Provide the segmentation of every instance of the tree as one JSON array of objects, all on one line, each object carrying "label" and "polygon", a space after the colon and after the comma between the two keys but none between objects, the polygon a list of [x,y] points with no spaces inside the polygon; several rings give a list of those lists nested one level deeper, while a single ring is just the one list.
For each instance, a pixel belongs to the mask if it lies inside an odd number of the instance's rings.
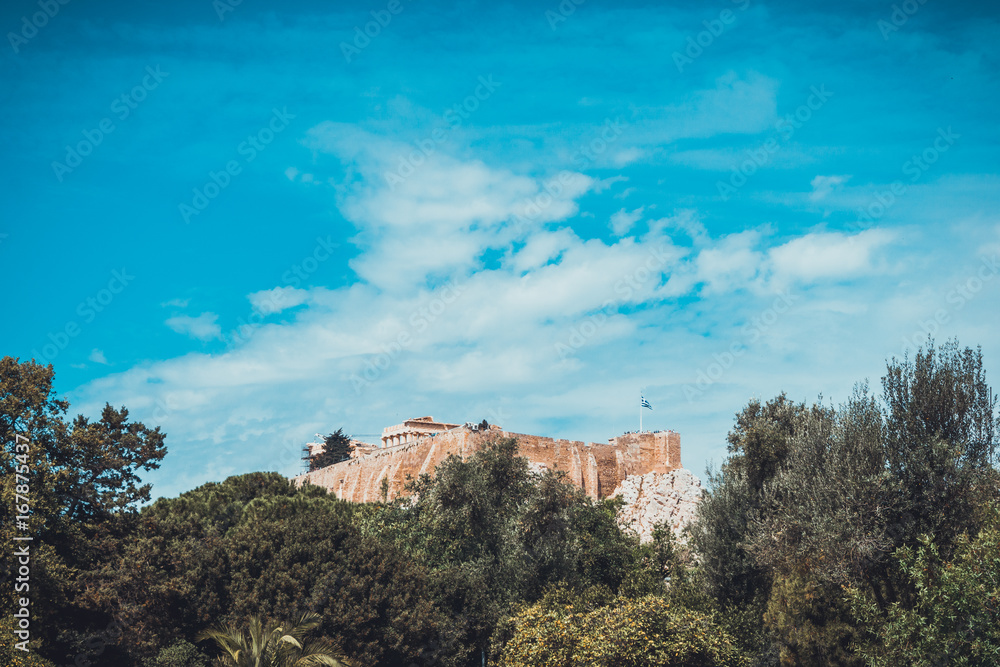
[{"label": "tree", "polygon": [[775,575],[764,617],[765,625],[775,638],[781,665],[792,667],[801,665],[859,667],[865,663],[854,653],[853,646],[860,633],[844,600],[842,588],[820,580],[804,564],[798,571]]},{"label": "tree", "polygon": [[247,633],[233,624],[207,630],[199,635],[198,641],[213,640],[221,652],[215,663],[220,667],[350,667],[350,663],[339,648],[324,640],[306,640],[305,635],[320,624],[320,616],[307,612],[295,622],[263,622],[259,616],[250,617]]},{"label": "tree", "polygon": [[707,592],[722,607],[722,620],[747,650],[755,656],[758,664],[772,664],[777,660],[776,649],[765,630],[764,619],[773,579],[772,569],[760,562],[748,548],[755,516],[760,512],[766,486],[783,468],[791,450],[791,444],[808,419],[821,422],[830,418],[829,410],[818,405],[811,406],[791,401],[782,393],[763,404],[754,398],[736,415],[734,425],[727,438],[730,457],[718,472],[708,471],[708,487],[698,508],[698,516],[691,528],[691,541],[700,561],[699,576]]},{"label": "tree", "polygon": [[930,339],[927,348],[918,350],[912,363],[908,358],[889,362],[883,379],[886,437],[886,463],[893,478],[894,515],[889,517],[892,548],[914,544],[918,535],[931,534],[946,558],[950,556],[951,545],[960,534],[976,532],[982,520],[982,489],[993,489],[996,472],[993,464],[998,443],[999,417],[995,417],[997,400],[986,381],[980,349],[960,349],[956,341],[949,341],[938,350]]},{"label": "tree", "polygon": [[841,586],[859,579],[866,565],[884,549],[884,493],[880,493],[884,475],[881,456],[881,422],[877,407],[862,385],[848,404],[838,411],[816,410],[804,415],[790,443],[784,464],[762,489],[759,508],[753,512],[746,538],[746,547],[758,565],[771,572],[772,584],[763,619],[776,640],[782,665],[854,665],[861,664],[850,648],[854,635],[851,615],[841,599]]},{"label": "tree", "polygon": [[775,476],[788,454],[790,441],[795,435],[806,413],[822,414],[823,410],[820,406],[815,406],[810,410],[802,403],[793,403],[783,392],[762,405],[758,399],[752,399],[744,409],[736,415],[735,425],[727,436],[728,448],[731,454],[726,467],[734,474],[744,473],[751,491],[759,493],[765,482]]},{"label": "tree", "polygon": [[[80,415],[70,424],[63,418],[70,404],[55,395],[53,367],[7,357],[0,359],[0,527],[4,542],[11,545],[15,532],[32,535],[32,620],[39,633],[32,632],[33,648],[56,662],[79,652],[73,647],[94,633],[94,624],[106,625],[110,617],[95,616],[79,606],[82,589],[79,576],[93,567],[108,544],[128,531],[139,503],[149,499],[149,485],[140,484],[139,471],[156,469],[165,454],[164,433],[129,420],[127,409],[105,406],[99,421],[92,422]],[[25,485],[30,489],[30,518],[15,523],[14,508],[25,503],[15,501]],[[2,559],[3,571],[11,570],[13,550],[5,550]],[[0,597],[0,611],[9,614],[11,599],[6,595]]]},{"label": "tree", "polygon": [[100,421],[92,423],[82,415],[76,417],[66,440],[50,454],[50,461],[59,474],[57,491],[63,501],[66,517],[69,521],[91,523],[102,520],[113,514],[135,509],[138,504],[150,500],[151,484],[142,484],[137,471],[157,469],[166,452],[163,433],[157,428],[152,430],[138,422],[128,422],[128,411],[124,406],[119,410],[105,404]]},{"label": "tree", "polygon": [[208,658],[194,645],[184,640],[180,640],[163,649],[153,658],[149,658],[143,663],[143,667],[208,667]]},{"label": "tree", "polygon": [[718,625],[712,616],[674,607],[662,597],[650,595],[636,599],[618,598],[594,608],[584,600],[568,600],[562,593],[529,606],[515,616],[513,637],[504,644],[501,654],[489,663],[494,666],[517,667],[653,667],[665,666],[740,667],[749,664],[729,634]]},{"label": "tree", "polygon": [[298,487],[277,473],[251,473],[208,484],[171,499],[161,499],[141,511],[136,531],[87,578],[87,604],[95,610],[114,610],[129,630],[123,640],[129,658],[120,664],[133,665],[160,655],[161,649],[181,639],[190,641],[210,623],[242,620],[266,610],[270,617],[294,618],[307,611],[321,614],[320,636],[339,638],[348,653],[363,664],[380,667],[420,663],[420,650],[450,632],[446,616],[437,609],[427,569],[396,545],[362,533],[362,517],[371,514],[374,508],[342,501],[313,485]]},{"label": "tree", "polygon": [[860,628],[867,634],[866,641],[857,643],[859,651],[871,667],[937,667],[941,665],[983,665],[1000,663],[1000,509],[993,507],[983,529],[973,539],[964,534],[956,540],[953,559],[946,561],[935,543],[927,536],[923,536],[915,547],[902,547],[894,555],[902,574],[917,593],[913,606],[894,603],[884,614],[869,591],[861,589],[850,590],[850,600]]},{"label": "tree", "polygon": [[772,572],[776,581],[766,617],[782,643],[782,658],[797,664],[815,659],[824,664],[854,664],[858,658],[845,655],[844,647],[857,642],[857,629],[839,592],[846,587],[865,591],[881,615],[912,610],[923,594],[919,580],[902,575],[891,555],[899,549],[914,549],[921,539],[930,539],[943,558],[950,558],[961,534],[974,534],[982,525],[985,510],[996,500],[996,470],[991,466],[996,446],[995,402],[983,375],[981,353],[950,343],[937,351],[932,342],[912,362],[892,360],[887,365],[881,405],[860,385],[848,402],[829,416],[810,415],[790,440],[785,459],[775,475],[763,484],[760,504],[753,514],[746,546],[757,562]]},{"label": "tree", "polygon": [[496,437],[483,443],[483,447],[466,460],[453,455],[438,466],[433,477],[426,475],[409,485],[413,495],[378,509],[378,529],[430,568],[440,608],[449,614],[460,636],[452,641],[454,656],[481,659],[482,654],[491,650],[491,636],[519,603],[536,601],[549,586],[561,582],[575,590],[600,585],[614,592],[627,588],[638,594],[662,590],[662,573],[657,577],[656,566],[640,547],[638,537],[623,533],[616,522],[617,501],[593,501],[566,480],[564,472],[533,473],[526,458],[519,456],[517,439]]},{"label": "tree", "polygon": [[866,575],[866,569],[881,558],[888,544],[884,534],[890,502],[883,450],[883,428],[877,404],[867,393],[867,387],[860,385],[848,402],[837,411],[814,412],[804,417],[791,444],[784,466],[763,488],[758,509],[753,512],[747,540],[748,547],[756,560],[779,575],[802,575],[803,564],[823,582],[837,586],[854,582]]},{"label": "tree", "polygon": [[436,607],[432,582],[426,567],[395,545],[359,531],[358,506],[329,496],[298,496],[292,497],[257,498],[243,509],[241,522],[226,535],[224,546],[229,575],[225,588],[228,598],[227,618],[243,618],[262,608],[279,617],[291,617],[306,610],[320,614],[322,623],[318,630],[325,636],[339,638],[348,654],[366,665],[389,667],[419,661],[421,649],[448,632],[448,618]]},{"label": "tree", "polygon": [[830,420],[830,412],[817,404],[808,409],[804,403],[793,403],[782,393],[763,404],[755,398],[736,416],[734,426],[727,437],[730,456],[719,473],[708,471],[709,488],[698,508],[698,518],[692,528],[693,543],[703,560],[702,570],[712,595],[723,605],[744,605],[767,594],[770,584],[768,571],[747,551],[746,544],[753,518],[761,509],[764,486],[778,474],[789,455],[791,443],[810,418],[815,424]]},{"label": "tree", "polygon": [[320,454],[310,457],[310,471],[315,470],[344,461],[349,459],[354,448],[351,442],[351,437],[343,432],[343,428],[338,428],[338,430],[328,435],[324,439],[324,449]]}]

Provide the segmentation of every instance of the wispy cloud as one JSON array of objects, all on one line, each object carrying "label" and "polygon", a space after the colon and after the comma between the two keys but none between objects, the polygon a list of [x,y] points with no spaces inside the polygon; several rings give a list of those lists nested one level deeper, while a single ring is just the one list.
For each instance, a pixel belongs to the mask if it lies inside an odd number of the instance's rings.
[{"label": "wispy cloud", "polygon": [[265,316],[283,311],[306,303],[310,295],[307,290],[288,287],[277,287],[269,290],[264,290],[250,294],[248,298],[255,311]]},{"label": "wispy cloud", "polygon": [[632,211],[628,211],[623,208],[613,214],[610,221],[610,227],[616,236],[624,236],[642,216],[643,210],[643,206]]},{"label": "wispy cloud", "polygon": [[810,200],[816,202],[824,199],[839,186],[845,183],[850,179],[850,175],[835,175],[829,176],[817,175],[810,183],[813,188],[813,192],[809,196]]},{"label": "wispy cloud", "polygon": [[175,316],[167,319],[164,323],[174,331],[203,341],[221,338],[221,327],[216,322],[218,315],[210,312],[206,312],[195,317],[184,315]]}]

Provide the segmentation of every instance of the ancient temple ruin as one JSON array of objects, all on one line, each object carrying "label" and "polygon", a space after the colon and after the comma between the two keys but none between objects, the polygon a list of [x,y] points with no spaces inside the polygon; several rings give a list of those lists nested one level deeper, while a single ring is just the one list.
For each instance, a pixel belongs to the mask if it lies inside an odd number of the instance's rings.
[{"label": "ancient temple ruin", "polygon": [[[425,473],[433,473],[435,467],[452,453],[465,458],[476,452],[489,437],[513,437],[519,441],[519,452],[535,470],[551,469],[567,472],[567,479],[593,498],[607,498],[629,475],[643,475],[650,472],[665,473],[681,468],[679,432],[667,431],[628,433],[609,439],[607,443],[587,443],[504,431],[501,427],[484,422],[459,424],[439,422],[429,416],[406,420],[401,424],[384,428],[380,446],[355,441],[351,459],[294,477],[296,484],[309,483],[324,487],[342,499],[358,502],[376,501],[382,498],[383,480],[387,480],[388,499],[405,494],[405,483]],[[313,443],[308,446],[311,454],[322,452],[322,443]]]}]

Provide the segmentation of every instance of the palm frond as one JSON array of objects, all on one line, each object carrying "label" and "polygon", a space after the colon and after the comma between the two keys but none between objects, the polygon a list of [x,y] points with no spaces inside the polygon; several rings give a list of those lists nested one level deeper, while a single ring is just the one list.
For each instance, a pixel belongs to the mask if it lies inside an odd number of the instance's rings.
[{"label": "palm frond", "polygon": [[340,647],[326,640],[305,641],[305,635],[320,625],[322,619],[318,614],[306,612],[295,623],[264,621],[258,616],[251,616],[247,625],[247,633],[232,623],[200,632],[195,641],[213,640],[223,653],[215,659],[217,667],[354,667]]}]

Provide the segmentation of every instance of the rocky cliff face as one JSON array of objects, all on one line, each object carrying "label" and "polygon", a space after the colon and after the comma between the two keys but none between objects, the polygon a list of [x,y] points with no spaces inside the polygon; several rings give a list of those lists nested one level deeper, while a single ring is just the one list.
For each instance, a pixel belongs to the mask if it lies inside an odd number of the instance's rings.
[{"label": "rocky cliff face", "polygon": [[640,475],[630,475],[623,480],[610,497],[622,497],[626,504],[618,518],[623,528],[634,530],[644,542],[651,539],[653,527],[658,523],[666,522],[677,536],[684,526],[694,519],[696,507],[701,497],[701,481],[689,471],[683,468],[667,472],[651,472]]}]

